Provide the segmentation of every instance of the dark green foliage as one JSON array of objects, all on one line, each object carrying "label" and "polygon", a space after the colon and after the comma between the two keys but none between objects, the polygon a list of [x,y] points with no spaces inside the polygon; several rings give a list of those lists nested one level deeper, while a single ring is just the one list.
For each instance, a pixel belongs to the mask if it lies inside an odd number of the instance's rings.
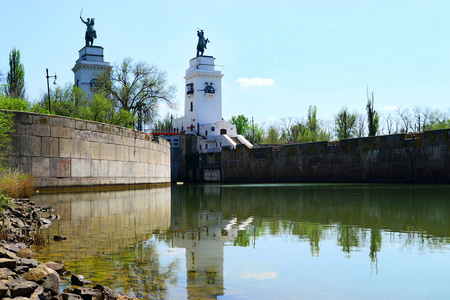
[{"label": "dark green foliage", "polygon": [[366,105],[368,119],[367,120],[368,126],[369,136],[374,136],[377,134],[379,126],[379,118],[378,113],[374,108],[374,93],[372,92],[370,97],[368,91],[367,94],[367,107]]},{"label": "dark green foliage", "polygon": [[20,61],[20,51],[14,48],[9,55],[9,64],[10,70],[7,75],[7,82],[6,93],[7,97],[25,99],[25,73],[23,64]]},{"label": "dark green foliage", "polygon": [[318,129],[317,122],[317,108],[314,104],[314,106],[310,105],[308,110],[307,123],[308,129],[313,132],[314,132]]},{"label": "dark green foliage", "polygon": [[13,129],[14,122],[13,121],[13,113],[5,111],[0,111],[0,173],[2,173],[5,169],[9,167],[10,159],[9,161],[10,153],[12,148],[11,141],[12,141],[11,136]]},{"label": "dark green foliage", "polygon": [[345,139],[350,138],[355,136],[356,124],[357,114],[355,113],[350,113],[347,107],[343,107],[339,113],[335,116],[335,126],[336,134],[338,139]]},{"label": "dark green foliage", "polygon": [[243,135],[244,134],[250,129],[249,119],[247,118],[243,115],[239,115],[237,116],[232,116],[230,122],[236,126],[237,134]]}]

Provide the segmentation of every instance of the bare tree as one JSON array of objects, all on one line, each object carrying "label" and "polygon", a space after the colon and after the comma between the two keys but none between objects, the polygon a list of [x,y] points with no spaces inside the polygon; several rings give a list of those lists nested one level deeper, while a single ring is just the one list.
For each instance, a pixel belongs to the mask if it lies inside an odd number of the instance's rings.
[{"label": "bare tree", "polygon": [[389,134],[389,135],[393,133],[393,129],[394,123],[395,121],[393,119],[391,114],[386,115],[384,118],[386,124],[385,129],[386,127],[387,134]]},{"label": "bare tree", "polygon": [[366,117],[362,114],[359,114],[357,117],[356,125],[357,135],[358,137],[362,137],[365,136]]},{"label": "bare tree", "polygon": [[141,128],[143,123],[151,123],[157,115],[158,107],[158,102],[163,102],[172,107],[173,103],[172,100],[175,90],[175,86],[167,84],[167,74],[159,70],[154,66],[150,66],[144,62],[133,63],[132,58],[125,58],[121,64],[117,64],[112,68],[98,75],[95,87],[97,92],[104,92],[106,96],[112,98],[117,107],[129,112],[135,117],[136,121],[134,127]]},{"label": "bare tree", "polygon": [[402,133],[407,133],[413,130],[412,125],[412,117],[410,113],[408,108],[399,107],[396,111],[397,114],[399,119],[400,131]]},{"label": "bare tree", "polygon": [[292,130],[293,117],[289,117],[285,118],[282,118],[281,121],[282,125],[281,134],[287,141],[292,141],[296,139],[296,137],[293,137]]},{"label": "bare tree", "polygon": [[421,132],[423,129],[422,125],[423,119],[423,115],[422,110],[420,106],[415,106],[413,107],[414,119],[415,123],[414,124],[414,131],[417,132]]}]

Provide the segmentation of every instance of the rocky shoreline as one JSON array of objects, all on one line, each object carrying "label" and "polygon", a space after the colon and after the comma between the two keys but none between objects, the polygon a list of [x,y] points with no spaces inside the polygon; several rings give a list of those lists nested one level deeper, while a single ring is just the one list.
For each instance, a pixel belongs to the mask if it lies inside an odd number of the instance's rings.
[{"label": "rocky shoreline", "polygon": [[[39,300],[73,300],[77,299],[94,300],[136,299],[99,284],[94,286],[81,275],[71,274],[64,266],[62,261],[41,263],[33,258],[33,251],[27,246],[44,242],[39,229],[51,226],[51,219],[59,218],[51,213],[48,218],[41,217],[41,212],[52,212],[51,207],[44,207],[36,206],[31,200],[25,199],[23,200],[15,200],[13,205],[0,213],[1,218],[0,225],[0,299],[9,299],[24,300],[28,299]],[[72,286],[61,292],[61,284],[62,278],[67,278]],[[55,237],[55,239],[63,239],[63,237]]]}]

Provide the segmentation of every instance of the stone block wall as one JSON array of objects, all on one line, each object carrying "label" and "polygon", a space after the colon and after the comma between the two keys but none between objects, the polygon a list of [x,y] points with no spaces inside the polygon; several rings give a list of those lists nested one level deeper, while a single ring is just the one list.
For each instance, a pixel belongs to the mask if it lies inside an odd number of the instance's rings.
[{"label": "stone block wall", "polygon": [[238,146],[236,150],[224,148],[221,154],[221,177],[223,183],[270,182],[338,182],[343,183],[352,182],[405,183],[450,183],[450,129],[424,132],[426,133],[413,135],[400,134],[385,136],[369,137],[343,140],[334,143],[321,142],[249,149],[243,146]]},{"label": "stone block wall", "polygon": [[14,117],[15,123],[12,137],[13,147],[13,161],[20,171],[30,174],[36,179],[37,186],[41,188],[110,185],[158,184],[170,182],[170,144],[163,139],[152,141],[151,135],[142,132],[107,124],[64,117],[14,111]]}]

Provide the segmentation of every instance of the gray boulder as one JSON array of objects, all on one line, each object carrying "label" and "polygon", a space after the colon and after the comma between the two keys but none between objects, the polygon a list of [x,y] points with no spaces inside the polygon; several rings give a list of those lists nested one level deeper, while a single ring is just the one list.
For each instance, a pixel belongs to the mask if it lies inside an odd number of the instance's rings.
[{"label": "gray boulder", "polygon": [[27,281],[22,279],[15,279],[6,283],[6,284],[9,288],[10,293],[12,298],[23,296],[26,297],[30,297],[33,293],[38,287],[39,285],[36,283],[31,281]]}]

